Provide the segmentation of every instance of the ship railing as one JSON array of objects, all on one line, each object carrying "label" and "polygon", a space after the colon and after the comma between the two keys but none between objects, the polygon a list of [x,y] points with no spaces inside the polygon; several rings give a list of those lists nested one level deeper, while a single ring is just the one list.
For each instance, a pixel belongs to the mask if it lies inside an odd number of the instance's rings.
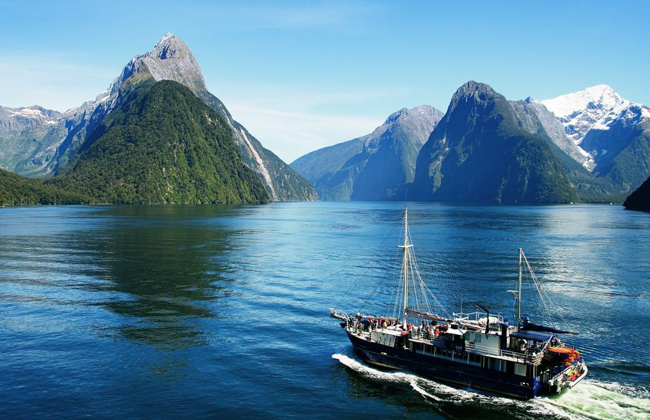
[{"label": "ship railing", "polygon": [[529,363],[535,365],[539,365],[543,357],[543,353],[526,353],[508,350],[502,350],[474,343],[470,343],[467,347],[466,350],[471,353],[500,357],[505,357],[513,359],[521,363]]},{"label": "ship railing", "polygon": [[501,351],[498,349],[474,343],[468,343],[466,347],[466,351],[472,353],[480,354],[482,355],[501,356]]},{"label": "ship railing", "polygon": [[513,351],[506,350],[502,350],[501,352],[503,356],[507,357],[511,357],[516,359],[520,361],[535,365],[539,365],[541,363],[543,356],[543,352],[537,353],[525,353]]}]

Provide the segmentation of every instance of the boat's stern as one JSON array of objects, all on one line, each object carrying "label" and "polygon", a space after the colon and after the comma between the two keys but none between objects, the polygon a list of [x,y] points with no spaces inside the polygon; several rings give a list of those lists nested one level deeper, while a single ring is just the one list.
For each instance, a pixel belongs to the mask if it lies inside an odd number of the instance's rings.
[{"label": "boat's stern", "polygon": [[567,366],[563,367],[557,374],[551,377],[543,384],[545,393],[549,395],[558,394],[564,391],[572,388],[584,379],[588,373],[588,367],[584,361],[577,361]]}]

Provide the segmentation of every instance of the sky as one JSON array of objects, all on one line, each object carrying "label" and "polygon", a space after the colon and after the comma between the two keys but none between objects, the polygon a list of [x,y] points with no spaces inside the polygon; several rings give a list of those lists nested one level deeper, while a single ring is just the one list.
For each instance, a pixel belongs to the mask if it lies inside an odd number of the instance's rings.
[{"label": "sky", "polygon": [[426,1],[347,0],[343,1],[238,1],[200,0],[58,1],[2,0],[0,27],[0,106],[13,108],[35,105],[60,111],[75,108],[104,91],[133,57],[150,51],[168,31],[185,41],[200,65],[209,91],[223,102],[233,116],[266,147],[288,163],[307,153],[371,133],[393,112],[427,103],[445,112],[453,93],[470,79],[488,84],[508,99],[547,99],[606,83],[626,99],[650,106],[650,24],[650,1],[549,0],[543,1]]}]

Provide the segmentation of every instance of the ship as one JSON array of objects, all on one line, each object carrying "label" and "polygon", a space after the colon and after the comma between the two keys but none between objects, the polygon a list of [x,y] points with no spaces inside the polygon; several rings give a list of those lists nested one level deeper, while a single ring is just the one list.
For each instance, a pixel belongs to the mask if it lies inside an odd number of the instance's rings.
[{"label": "ship", "polygon": [[522,316],[522,284],[524,273],[533,280],[538,291],[540,285],[522,249],[519,249],[519,274],[517,290],[507,290],[514,295],[517,321],[512,325],[501,315],[490,314],[489,309],[478,303],[474,312],[462,312],[449,314],[445,311],[436,313],[432,308],[441,308],[440,302],[427,286],[420,275],[410,237],[408,222],[408,210],[404,210],[403,223],[402,259],[398,287],[392,315],[374,315],[358,312],[350,314],[331,308],[330,316],[339,320],[357,356],[365,362],[386,369],[404,370],[448,385],[520,399],[556,395],[572,388],[582,381],[588,374],[588,367],[577,349],[565,345],[561,336],[579,333],[530,322],[530,316]]}]

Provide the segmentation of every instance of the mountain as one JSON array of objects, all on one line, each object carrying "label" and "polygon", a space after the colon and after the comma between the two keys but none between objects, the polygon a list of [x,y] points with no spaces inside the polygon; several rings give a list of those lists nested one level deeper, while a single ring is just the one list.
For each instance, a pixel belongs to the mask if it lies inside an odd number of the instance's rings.
[{"label": "mountain", "polygon": [[159,41],[151,52],[133,58],[113,84],[109,90],[113,92],[120,89],[121,85],[130,79],[151,76],[157,81],[164,80],[173,80],[186,86],[197,96],[216,111],[226,122],[232,130],[233,138],[238,145],[245,163],[261,177],[271,197],[277,201],[306,200],[317,200],[317,195],[312,186],[272,152],[264,148],[258,140],[233,118],[223,103],[207,89],[198,63],[187,46],[180,38],[168,33]]},{"label": "mountain", "polygon": [[422,105],[409,110],[405,108],[390,115],[383,124],[375,129],[372,133],[356,139],[312,152],[295,160],[291,165],[294,169],[313,184],[322,200],[386,200],[395,198],[397,192],[404,184],[413,181],[416,156],[433,129],[443,116],[442,112],[428,105]]},{"label": "mountain", "polygon": [[624,203],[624,207],[629,210],[636,210],[650,212],[650,176],[646,181],[627,198]]},{"label": "mountain", "polygon": [[539,101],[564,125],[566,132],[576,144],[580,144],[591,128],[598,124],[604,126],[611,115],[619,113],[631,103],[625,100],[610,87],[606,85],[598,85],[581,91],[564,95],[551,99]]},{"label": "mountain", "polygon": [[64,113],[45,109],[37,106],[19,108],[0,108],[0,167],[25,176],[41,176],[51,174],[59,161],[59,148],[65,150],[67,144],[80,133],[78,129],[79,121],[78,113],[71,111]]},{"label": "mountain", "polygon": [[563,155],[567,155],[586,169],[590,167],[591,163],[589,154],[580,148],[566,133],[563,124],[544,105],[527,97],[525,101],[509,101],[512,106],[519,126],[523,129],[531,134],[538,135],[548,139]]},{"label": "mountain", "polygon": [[198,98],[186,87],[176,82],[150,80],[139,84],[120,99],[119,103],[91,134],[80,149],[74,165],[68,173],[48,180],[46,184],[94,197],[97,202],[115,204],[148,204],[261,203],[270,201],[261,180],[253,171],[244,165],[230,127],[217,113]]},{"label": "mountain", "polygon": [[[418,156],[414,180],[408,191],[408,198],[429,201],[517,204],[569,203],[577,200],[578,196],[548,134],[543,129],[543,124],[530,113],[524,112],[531,118],[527,120],[521,118],[524,105],[510,102],[487,85],[471,81],[458,89],[453,96],[447,112],[434,130]],[[531,133],[531,127],[536,127],[535,133]]]},{"label": "mountain", "polygon": [[585,166],[598,178],[610,184],[616,193],[628,193],[638,187],[650,174],[650,109],[643,105],[634,103],[624,99],[610,87],[605,85],[599,85],[577,92],[538,102],[552,112],[565,129],[566,135],[588,155],[588,162]]},{"label": "mountain", "polygon": [[618,196],[617,191],[609,181],[597,178],[589,169],[593,169],[593,159],[568,136],[562,123],[540,102],[528,98],[522,101],[509,101],[518,127],[531,134],[547,141],[552,151],[564,168],[572,184],[575,188],[582,201],[604,201],[608,202],[622,198]]},{"label": "mountain", "polygon": [[50,176],[59,168],[65,166],[86,138],[110,111],[117,99],[117,95],[111,98],[105,92],[92,101],[86,102],[79,107],[62,113],[36,106],[13,109],[7,108],[0,109],[0,165],[5,169],[25,176],[36,177]]},{"label": "mountain", "polygon": [[[258,174],[263,181],[267,190],[274,200],[312,200],[318,198],[311,185],[274,154],[265,148],[242,126],[233,119],[222,102],[208,91],[198,63],[185,43],[179,38],[169,33],[159,41],[151,52],[133,58],[106,91],[97,96],[95,100],[84,103],[81,107],[61,113],[57,113],[36,107],[24,108],[17,110],[5,109],[5,113],[0,112],[0,164],[4,168],[27,176],[43,176],[68,171],[67,165],[73,166],[85,141],[106,116],[122,101],[120,97],[147,79],[156,81],[172,80],[186,86],[197,96],[216,111],[231,129],[233,139],[238,145],[245,163]],[[38,110],[49,117],[38,117]]]},{"label": "mountain", "polygon": [[92,198],[76,192],[71,192],[49,185],[45,185],[42,180],[32,179],[25,178],[17,174],[0,169],[0,206],[48,205],[53,204],[87,204],[95,202]]}]

